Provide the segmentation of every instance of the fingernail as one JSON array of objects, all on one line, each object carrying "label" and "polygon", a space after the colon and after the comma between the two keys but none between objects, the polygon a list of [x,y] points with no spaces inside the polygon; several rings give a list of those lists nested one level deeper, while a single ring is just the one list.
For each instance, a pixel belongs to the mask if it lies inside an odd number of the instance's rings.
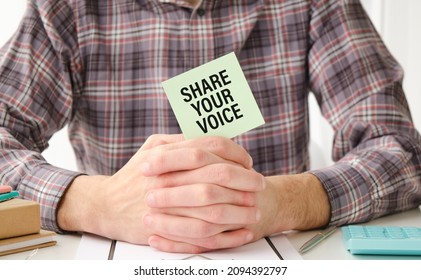
[{"label": "fingernail", "polygon": [[257,210],[256,215],[256,221],[259,221],[261,217],[261,215],[260,210]]},{"label": "fingernail", "polygon": [[249,167],[252,168],[253,164],[253,159],[249,154]]},{"label": "fingernail", "polygon": [[157,248],[158,243],[157,242],[156,237],[155,239],[152,235],[148,240],[148,243],[150,247]]},{"label": "fingernail", "polygon": [[250,242],[253,238],[253,234],[252,233],[248,233],[246,236],[246,242]]},{"label": "fingernail", "polygon": [[149,193],[146,198],[147,204],[148,206],[153,207],[155,204],[155,195],[153,193]]},{"label": "fingernail", "polygon": [[263,191],[266,187],[266,181],[264,176],[262,176],[262,189]]}]

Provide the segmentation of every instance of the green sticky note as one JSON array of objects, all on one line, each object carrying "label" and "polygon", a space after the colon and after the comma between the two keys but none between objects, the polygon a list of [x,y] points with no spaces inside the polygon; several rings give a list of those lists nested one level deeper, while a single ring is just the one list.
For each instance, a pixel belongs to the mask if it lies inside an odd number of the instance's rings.
[{"label": "green sticky note", "polygon": [[264,120],[245,77],[238,61],[234,53],[230,53],[226,55],[188,71],[161,83],[162,84],[185,138],[190,139],[202,136],[223,136],[229,138],[233,137],[264,124]]}]

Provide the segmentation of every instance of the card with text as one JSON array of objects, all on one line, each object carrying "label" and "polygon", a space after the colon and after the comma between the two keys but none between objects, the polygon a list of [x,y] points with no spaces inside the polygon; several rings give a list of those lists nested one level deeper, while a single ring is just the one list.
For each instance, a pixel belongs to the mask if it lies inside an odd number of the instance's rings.
[{"label": "card with text", "polygon": [[262,115],[260,111],[238,61],[234,53],[230,53],[226,55],[165,81],[162,84],[180,126],[184,134],[185,138],[189,139],[201,136],[222,136],[231,138],[261,125],[265,123]]}]

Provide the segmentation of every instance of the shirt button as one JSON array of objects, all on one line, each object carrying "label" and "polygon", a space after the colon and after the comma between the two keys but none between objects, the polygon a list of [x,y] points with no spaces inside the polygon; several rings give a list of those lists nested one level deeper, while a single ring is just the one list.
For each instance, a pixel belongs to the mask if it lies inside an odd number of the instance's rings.
[{"label": "shirt button", "polygon": [[198,16],[204,16],[205,14],[205,10],[203,8],[199,8],[197,11]]}]

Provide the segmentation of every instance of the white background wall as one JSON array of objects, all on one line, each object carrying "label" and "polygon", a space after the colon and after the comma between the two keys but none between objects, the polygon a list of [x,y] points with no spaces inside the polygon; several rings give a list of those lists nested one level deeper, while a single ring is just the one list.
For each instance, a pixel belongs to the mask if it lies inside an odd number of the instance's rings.
[{"label": "white background wall", "polygon": [[[421,1],[417,0],[361,0],[377,29],[382,36],[393,55],[397,58],[404,68],[406,74],[404,82],[404,86],[411,109],[416,127],[421,131],[421,111],[419,107],[421,104],[421,32],[418,27],[421,26],[421,17],[418,15],[421,10]],[[310,98],[311,112],[310,118],[311,122],[311,134],[312,140],[311,144],[312,164],[315,167],[327,165],[331,163],[330,156],[331,152],[332,132],[325,120],[320,117],[319,110],[313,98]],[[25,10],[26,0],[3,1],[0,4],[0,45],[3,45],[13,33],[17,26]],[[49,162],[55,165],[74,170],[76,170],[76,166],[71,147],[67,139],[67,131],[63,130],[56,134],[50,142],[50,148],[45,151],[44,155]]]}]

